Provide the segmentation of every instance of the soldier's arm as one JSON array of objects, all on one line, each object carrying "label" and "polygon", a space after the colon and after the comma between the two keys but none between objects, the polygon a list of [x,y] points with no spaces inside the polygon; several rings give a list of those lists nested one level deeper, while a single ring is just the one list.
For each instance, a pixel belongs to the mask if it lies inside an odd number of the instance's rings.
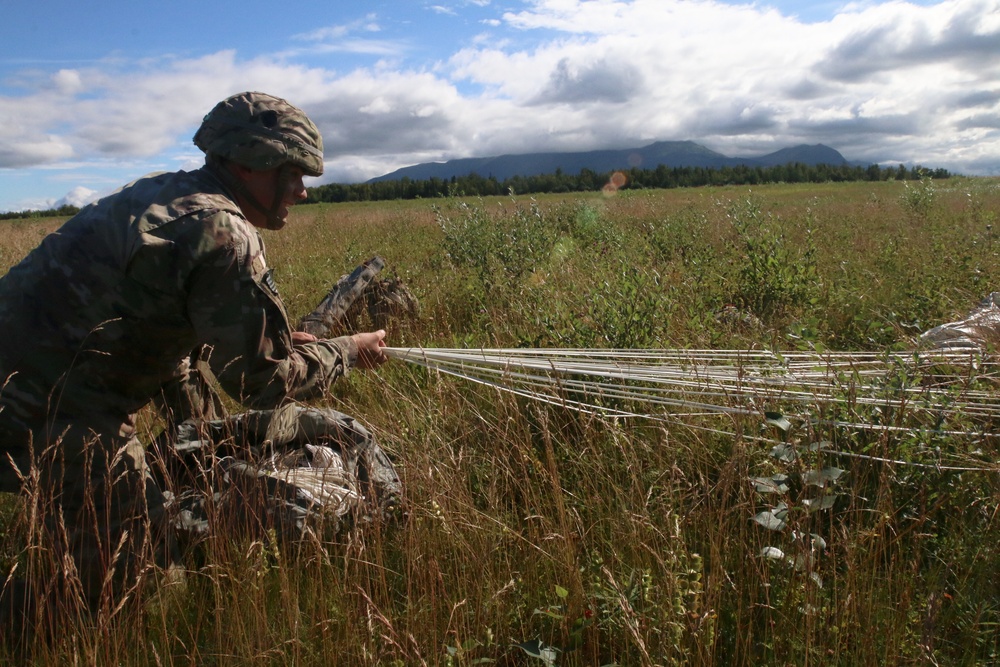
[{"label": "soldier's arm", "polygon": [[[273,407],[286,398],[307,399],[323,394],[334,381],[345,374],[359,362],[359,343],[349,336],[294,345],[288,320],[283,305],[263,264],[262,254],[247,252],[245,246],[238,242],[219,244],[203,254],[187,280],[188,311],[199,342],[212,346],[209,364],[223,389],[241,403],[254,408]],[[365,343],[361,349],[368,353],[371,344]]]}]

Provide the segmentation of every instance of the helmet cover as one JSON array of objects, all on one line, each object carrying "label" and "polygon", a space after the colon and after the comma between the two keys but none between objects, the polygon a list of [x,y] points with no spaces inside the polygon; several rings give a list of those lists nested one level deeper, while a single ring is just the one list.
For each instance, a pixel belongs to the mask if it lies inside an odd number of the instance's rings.
[{"label": "helmet cover", "polygon": [[304,112],[283,99],[259,92],[245,92],[230,97],[216,105],[204,118],[201,126],[193,138],[194,143],[208,155],[216,155],[254,170],[268,170],[290,163],[300,167],[306,175],[317,176],[323,174],[323,143],[319,130]]}]

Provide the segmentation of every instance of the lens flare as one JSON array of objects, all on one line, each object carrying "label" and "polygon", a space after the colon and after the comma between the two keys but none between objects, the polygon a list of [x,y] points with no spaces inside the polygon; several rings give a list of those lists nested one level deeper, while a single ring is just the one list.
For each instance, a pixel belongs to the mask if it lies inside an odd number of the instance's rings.
[{"label": "lens flare", "polygon": [[618,190],[626,185],[627,179],[625,174],[620,171],[616,171],[611,176],[608,183],[603,186],[602,193],[609,196],[615,194]]}]

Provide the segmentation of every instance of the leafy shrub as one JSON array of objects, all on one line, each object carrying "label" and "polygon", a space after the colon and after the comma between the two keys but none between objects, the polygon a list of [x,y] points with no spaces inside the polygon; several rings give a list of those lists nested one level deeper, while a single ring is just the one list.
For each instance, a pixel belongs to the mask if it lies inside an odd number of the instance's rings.
[{"label": "leafy shrub", "polygon": [[603,346],[614,348],[642,348],[656,345],[661,322],[666,319],[660,295],[662,287],[658,276],[630,267],[623,270],[614,282],[607,281],[600,284],[590,297],[591,315],[602,337]]},{"label": "leafy shrub", "polygon": [[817,288],[818,278],[816,263],[816,250],[810,238],[803,249],[793,246],[771,216],[762,212],[759,202],[753,196],[728,205],[727,216],[737,234],[734,246],[739,261],[732,301],[763,318],[768,318],[792,307],[804,305]]},{"label": "leafy shrub", "polygon": [[900,198],[903,207],[914,219],[926,219],[933,209],[936,198],[936,190],[932,180],[923,174],[919,182],[912,184],[908,181],[904,182],[904,190]]},{"label": "leafy shrub", "polygon": [[715,251],[705,234],[707,223],[705,214],[693,209],[686,209],[648,224],[646,230],[650,244],[657,259],[664,262],[678,262],[687,270],[702,275],[715,259]]},{"label": "leafy shrub", "polygon": [[527,208],[515,202],[513,208],[508,209],[501,206],[499,210],[489,211],[481,200],[478,205],[458,204],[458,215],[452,217],[437,211],[437,221],[444,233],[444,249],[454,264],[471,268],[487,292],[514,286],[528,274],[534,271],[549,258],[557,239],[556,230],[546,220],[540,207],[533,200]]},{"label": "leafy shrub", "polygon": [[603,210],[592,202],[580,202],[570,207],[569,213],[562,216],[565,221],[562,226],[564,232],[574,239],[585,245],[594,246],[607,246],[613,248],[619,248],[623,242],[623,234],[612,222],[606,219]]}]

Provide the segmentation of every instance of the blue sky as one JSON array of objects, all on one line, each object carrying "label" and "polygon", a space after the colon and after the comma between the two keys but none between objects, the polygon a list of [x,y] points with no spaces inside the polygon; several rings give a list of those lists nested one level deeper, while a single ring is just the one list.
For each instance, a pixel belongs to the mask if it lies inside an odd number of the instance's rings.
[{"label": "blue sky", "polygon": [[243,90],[260,90],[284,97],[307,111],[322,129],[326,143],[326,173],[318,182],[357,182],[417,162],[546,150],[581,150],[638,146],[660,140],[693,140],[729,155],[757,155],[790,145],[825,143],[851,159],[942,167],[966,174],[1000,174],[1000,0],[823,2],[676,0],[403,0],[355,2],[301,0],[296,3],[105,0],[101,2],[0,0],[0,211],[84,203],[148,172],[196,167],[203,159],[190,140],[202,116],[220,99]]}]

